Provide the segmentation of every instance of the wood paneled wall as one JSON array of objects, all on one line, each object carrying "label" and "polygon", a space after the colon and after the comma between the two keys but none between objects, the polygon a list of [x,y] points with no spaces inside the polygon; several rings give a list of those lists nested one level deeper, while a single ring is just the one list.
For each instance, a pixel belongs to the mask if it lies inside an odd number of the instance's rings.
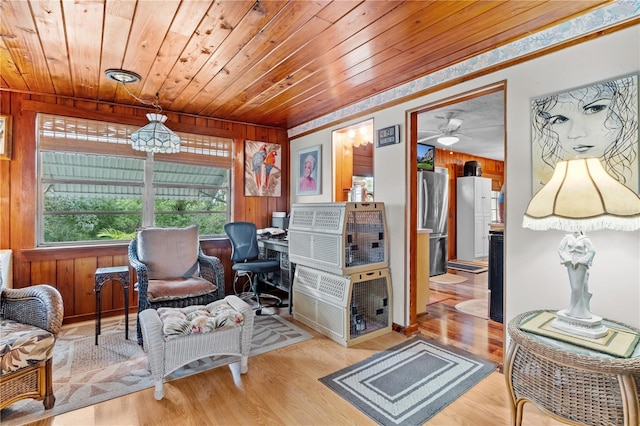
[{"label": "wood paneled wall", "polygon": [[355,176],[374,177],[373,162],[373,143],[369,142],[358,146],[354,146],[353,151],[353,175]]},{"label": "wood paneled wall", "polygon": [[[33,95],[0,90],[0,114],[12,116],[12,157],[10,161],[0,160],[0,249],[13,249],[13,266],[14,288],[21,288],[43,283],[56,287],[63,295],[65,323],[93,319],[95,314],[94,273],[97,267],[128,265],[127,244],[81,247],[35,248],[36,205],[37,197],[35,121],[37,112],[42,112],[138,125],[147,124],[145,116],[149,109],[57,97]],[[289,145],[286,130],[194,116],[166,112],[169,127],[178,131],[234,138],[234,157],[232,169],[232,221],[252,221],[260,228],[270,225],[272,211],[287,211],[290,203],[289,167],[282,167],[282,197],[244,197],[244,139],[282,144],[282,165],[289,165]],[[219,257],[225,268],[226,293],[232,292],[231,249],[227,238],[201,242],[205,253]],[[120,285],[107,283],[102,289],[102,309],[104,315],[123,313],[124,297]],[[133,310],[138,302],[132,285],[128,296]]]},{"label": "wood paneled wall", "polygon": [[449,184],[449,205],[448,228],[448,258],[452,259],[456,258],[457,248],[456,220],[457,194],[456,178],[464,176],[464,164],[468,161],[478,161],[482,168],[482,177],[492,178],[492,191],[499,191],[504,181],[504,162],[496,160],[455,152],[440,148],[436,148],[436,167],[448,168]]}]

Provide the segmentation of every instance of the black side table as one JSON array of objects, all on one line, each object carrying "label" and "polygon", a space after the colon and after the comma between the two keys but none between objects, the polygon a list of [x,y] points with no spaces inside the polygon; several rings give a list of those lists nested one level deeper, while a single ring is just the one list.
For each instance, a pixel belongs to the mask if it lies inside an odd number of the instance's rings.
[{"label": "black side table", "polygon": [[129,301],[128,292],[130,280],[129,266],[117,266],[115,267],[96,268],[94,289],[96,296],[96,320],[95,345],[98,345],[98,337],[101,333],[101,289],[104,284],[109,281],[119,281],[123,287],[124,293],[125,315],[125,339],[128,339],[128,327]]}]

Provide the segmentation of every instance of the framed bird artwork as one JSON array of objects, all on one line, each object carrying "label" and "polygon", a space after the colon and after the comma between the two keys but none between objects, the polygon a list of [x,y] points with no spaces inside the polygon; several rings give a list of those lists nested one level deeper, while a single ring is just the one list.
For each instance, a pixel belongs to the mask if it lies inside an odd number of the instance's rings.
[{"label": "framed bird artwork", "polygon": [[276,197],[281,196],[282,178],[281,153],[281,145],[256,141],[245,140],[245,196],[269,196]]}]

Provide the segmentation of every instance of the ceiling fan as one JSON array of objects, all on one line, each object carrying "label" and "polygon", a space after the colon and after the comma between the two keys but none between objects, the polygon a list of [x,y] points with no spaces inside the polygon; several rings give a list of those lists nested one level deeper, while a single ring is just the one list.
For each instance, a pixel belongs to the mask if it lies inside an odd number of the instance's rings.
[{"label": "ceiling fan", "polygon": [[436,130],[427,130],[419,131],[419,134],[425,133],[430,135],[419,139],[417,143],[425,142],[434,139],[436,139],[438,143],[447,146],[453,145],[459,141],[461,137],[468,137],[461,132],[461,128],[463,121],[460,117],[464,111],[461,110],[450,110],[434,117],[446,121],[440,124]]}]

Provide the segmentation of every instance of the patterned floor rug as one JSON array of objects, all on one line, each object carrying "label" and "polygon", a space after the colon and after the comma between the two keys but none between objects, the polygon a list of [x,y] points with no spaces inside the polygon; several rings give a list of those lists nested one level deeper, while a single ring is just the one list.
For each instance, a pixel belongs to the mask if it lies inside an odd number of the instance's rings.
[{"label": "patterned floor rug", "polygon": [[[52,410],[44,410],[42,403],[32,400],[20,401],[0,411],[0,420],[3,426],[24,424],[91,405],[153,386],[153,381],[149,372],[146,368],[146,356],[142,349],[136,342],[135,320],[129,322],[129,340],[125,340],[125,332],[124,317],[103,318],[99,346],[95,345],[95,323],[91,321],[64,326],[55,345],[53,373],[56,402]],[[254,332],[250,357],[312,338],[311,334],[263,308],[263,314],[255,317]],[[226,363],[222,357],[211,357],[191,363],[173,373],[167,380],[172,380],[184,377],[219,366]]]},{"label": "patterned floor rug", "polygon": [[320,379],[326,385],[378,423],[382,425],[417,425],[425,422],[496,369],[495,365],[459,349],[444,346],[434,341],[419,336],[379,353],[368,359]]}]

